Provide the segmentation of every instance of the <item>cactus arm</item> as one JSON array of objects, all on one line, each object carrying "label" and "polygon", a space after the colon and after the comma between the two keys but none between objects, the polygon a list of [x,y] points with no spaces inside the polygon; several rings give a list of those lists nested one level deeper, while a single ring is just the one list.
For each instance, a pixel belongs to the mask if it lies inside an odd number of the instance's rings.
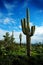
[{"label": "cactus arm", "polygon": [[24,27],[26,35],[27,35],[27,28],[26,19],[24,17]]},{"label": "cactus arm", "polygon": [[21,20],[21,24],[23,33],[26,35],[25,27],[24,23],[25,22]]},{"label": "cactus arm", "polygon": [[35,31],[35,26],[32,26],[31,29],[31,35],[29,36],[33,36],[33,35]]},{"label": "cactus arm", "polygon": [[24,25],[25,31],[27,29],[25,17],[24,19]]}]

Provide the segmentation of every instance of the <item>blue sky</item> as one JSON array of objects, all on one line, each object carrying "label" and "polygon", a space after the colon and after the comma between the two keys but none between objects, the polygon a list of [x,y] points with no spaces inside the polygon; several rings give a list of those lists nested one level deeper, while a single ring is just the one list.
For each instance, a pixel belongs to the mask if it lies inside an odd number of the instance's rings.
[{"label": "blue sky", "polygon": [[[22,18],[26,17],[26,8],[29,8],[29,14],[30,14],[30,23],[31,25],[35,25],[36,26],[35,36],[38,36],[38,40],[36,40],[37,37],[32,37],[35,38],[33,39],[34,41],[39,41],[39,40],[42,41],[41,39],[42,39],[42,36],[43,36],[43,31],[42,30],[43,29],[43,0],[0,0],[0,31],[8,31],[11,32],[13,30],[16,31],[15,34],[16,35],[16,32],[23,32],[21,31],[21,20]],[[40,36],[40,39],[39,39],[39,36]],[[38,35],[39,32],[40,34]],[[41,31],[42,33],[40,33]],[[1,32],[0,33],[1,34]],[[37,29],[38,29],[38,30]],[[2,32],[3,33],[3,32]],[[17,33],[18,34],[18,33]],[[2,37],[2,36],[1,36]],[[17,37],[16,37],[17,38]],[[24,37],[23,37],[24,38]],[[35,40],[34,39],[35,39]],[[24,40],[23,40],[24,41]]]}]

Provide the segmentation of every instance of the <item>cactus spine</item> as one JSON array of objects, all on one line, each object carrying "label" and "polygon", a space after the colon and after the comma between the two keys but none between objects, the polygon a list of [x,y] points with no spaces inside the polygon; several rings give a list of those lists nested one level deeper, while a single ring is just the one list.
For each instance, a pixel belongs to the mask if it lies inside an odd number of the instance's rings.
[{"label": "cactus spine", "polygon": [[26,20],[24,17],[23,21],[21,18],[21,24],[23,33],[26,35],[26,39],[27,47],[27,56],[30,56],[30,47],[31,39],[31,35],[32,37],[35,31],[35,26],[32,26],[30,30],[29,20],[28,9],[27,7],[26,14]]},{"label": "cactus spine", "polygon": [[20,40],[20,48],[21,46],[22,36],[21,32],[19,36]]}]

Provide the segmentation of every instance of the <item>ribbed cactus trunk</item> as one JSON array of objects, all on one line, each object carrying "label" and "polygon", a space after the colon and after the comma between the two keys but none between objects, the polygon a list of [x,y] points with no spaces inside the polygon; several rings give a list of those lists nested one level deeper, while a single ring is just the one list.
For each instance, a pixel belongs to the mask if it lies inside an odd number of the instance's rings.
[{"label": "ribbed cactus trunk", "polygon": [[[31,39],[29,34],[27,32],[26,38],[27,50],[27,56],[30,56],[30,47]],[[26,14],[27,18],[26,16],[27,20],[26,18],[27,22],[27,28],[30,34],[30,26],[28,22],[29,22],[28,10],[27,8]]]},{"label": "ribbed cactus trunk", "polygon": [[28,14],[28,9],[27,7],[26,14],[26,20],[25,18],[22,20],[21,21],[22,30],[23,32],[26,36],[26,40],[27,52],[27,56],[30,56],[30,49],[31,39],[31,35],[32,37],[35,31],[35,26],[32,26],[30,30],[30,27],[29,22],[30,22],[29,18],[30,18]]},{"label": "ribbed cactus trunk", "polygon": [[30,56],[30,49],[31,39],[27,34],[26,37],[27,47],[26,45],[27,49],[27,56]]}]

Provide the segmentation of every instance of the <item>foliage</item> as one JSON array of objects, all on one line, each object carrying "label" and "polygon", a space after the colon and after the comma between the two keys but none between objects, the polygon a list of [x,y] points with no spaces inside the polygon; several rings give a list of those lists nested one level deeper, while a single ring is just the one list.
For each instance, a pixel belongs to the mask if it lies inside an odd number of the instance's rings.
[{"label": "foliage", "polygon": [[[32,65],[30,64],[35,65],[43,65],[40,63],[43,63],[43,45],[39,45],[41,46],[37,45],[38,46],[34,45],[34,44],[30,46],[32,46],[31,49],[32,47],[31,53],[31,57],[29,57],[31,58],[27,57],[26,53],[27,55],[26,49],[26,45],[24,45],[22,44],[21,48],[19,44],[12,44],[6,47],[3,46],[5,45],[1,45],[0,48],[0,65],[14,65],[14,64],[17,65]],[[42,51],[40,52],[37,51]],[[37,50],[36,48],[37,47]],[[7,63],[8,64],[6,64],[6,63]]]},{"label": "foliage", "polygon": [[5,46],[9,45],[7,44],[11,42],[10,41],[9,32],[5,32],[7,33],[4,35],[3,34]]}]

